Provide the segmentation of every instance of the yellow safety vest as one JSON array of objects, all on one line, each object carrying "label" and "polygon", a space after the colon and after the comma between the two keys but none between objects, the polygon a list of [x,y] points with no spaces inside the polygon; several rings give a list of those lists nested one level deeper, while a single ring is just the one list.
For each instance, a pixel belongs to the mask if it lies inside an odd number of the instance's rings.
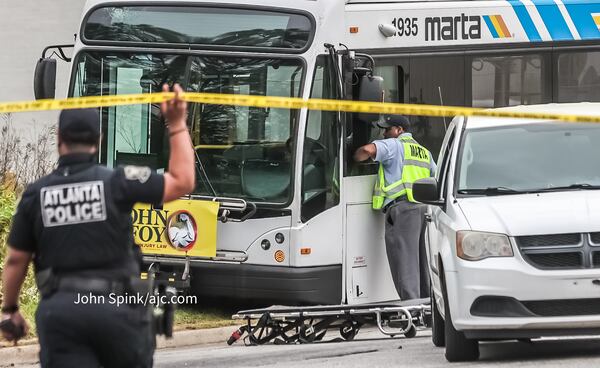
[{"label": "yellow safety vest", "polygon": [[430,177],[431,173],[431,159],[430,152],[418,143],[410,136],[402,136],[398,138],[403,145],[404,151],[404,158],[401,179],[385,187],[385,180],[383,166],[380,162],[379,166],[378,177],[374,187],[372,205],[373,209],[378,210],[382,208],[386,199],[392,200],[405,195],[410,202],[416,202],[413,196],[412,186],[415,181],[422,178]]}]

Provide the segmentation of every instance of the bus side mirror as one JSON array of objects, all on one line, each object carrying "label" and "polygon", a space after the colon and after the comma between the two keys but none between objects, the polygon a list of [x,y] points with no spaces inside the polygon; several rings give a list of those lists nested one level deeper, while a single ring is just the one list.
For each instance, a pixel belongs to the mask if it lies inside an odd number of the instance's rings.
[{"label": "bus side mirror", "polygon": [[40,58],[37,63],[34,75],[34,95],[36,100],[43,99],[55,99],[56,66],[56,59],[48,58]]},{"label": "bus side mirror", "polygon": [[[360,101],[375,102],[383,102],[384,91],[383,84],[384,81],[382,77],[376,76],[363,75],[360,80],[358,100]],[[379,114],[369,113],[357,113],[357,119],[363,123],[372,123],[379,120]]]}]

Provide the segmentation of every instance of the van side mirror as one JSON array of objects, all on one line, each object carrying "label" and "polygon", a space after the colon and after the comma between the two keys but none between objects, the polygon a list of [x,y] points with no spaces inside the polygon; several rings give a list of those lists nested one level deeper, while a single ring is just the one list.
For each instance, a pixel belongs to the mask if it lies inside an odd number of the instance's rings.
[{"label": "van side mirror", "polygon": [[440,198],[438,184],[435,178],[430,177],[428,178],[423,178],[418,180],[413,183],[413,195],[414,199],[422,203],[433,205],[444,205],[444,201],[439,199]]},{"label": "van side mirror", "polygon": [[[382,77],[378,76],[371,76],[367,74],[362,76],[360,80],[358,99],[360,101],[379,102],[383,102],[383,92],[384,90],[383,85],[384,81]],[[357,119],[363,123],[372,123],[378,121],[380,116],[379,114],[367,113],[357,113]]]},{"label": "van side mirror", "polygon": [[43,99],[55,99],[56,67],[56,59],[48,58],[40,58],[37,63],[34,75],[34,95],[36,100]]}]

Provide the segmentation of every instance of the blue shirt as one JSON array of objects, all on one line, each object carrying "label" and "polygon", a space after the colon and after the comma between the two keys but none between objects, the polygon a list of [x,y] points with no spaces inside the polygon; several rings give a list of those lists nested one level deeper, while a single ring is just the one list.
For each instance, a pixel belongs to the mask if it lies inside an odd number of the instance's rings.
[{"label": "blue shirt", "polygon": [[[373,141],[377,149],[375,160],[376,161],[381,163],[383,167],[385,180],[385,187],[402,179],[403,160],[405,156],[404,151],[404,147],[399,137],[412,137],[412,133],[403,133],[397,138],[391,138]],[[430,166],[431,176],[433,177],[437,168],[435,161],[431,158],[431,168]],[[386,198],[384,202],[384,206],[392,201]],[[431,156],[431,152],[429,152],[430,158]]]}]

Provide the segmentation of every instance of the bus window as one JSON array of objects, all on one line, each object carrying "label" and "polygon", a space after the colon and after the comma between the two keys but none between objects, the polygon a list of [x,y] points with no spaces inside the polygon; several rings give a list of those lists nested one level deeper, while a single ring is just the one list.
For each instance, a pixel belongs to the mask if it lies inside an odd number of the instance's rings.
[{"label": "bus window", "polygon": [[586,51],[584,52],[566,52],[558,55],[558,65],[557,102],[565,102],[600,101],[600,51]]},{"label": "bus window", "polygon": [[[76,67],[72,96],[92,96],[156,92],[161,91],[162,83],[182,82],[186,63],[186,57],[166,54],[102,53],[104,52],[80,52],[75,63]],[[160,171],[165,170],[168,163],[168,149],[165,145],[164,129],[158,105],[129,105],[102,108],[101,118],[103,139],[100,148],[100,161],[110,167],[129,164],[149,166]]]},{"label": "bus window", "polygon": [[[377,139],[383,139],[383,130],[375,126],[355,121],[352,126],[351,140],[347,141],[347,165],[346,176],[359,176],[376,174],[378,166],[375,162],[370,161],[360,162],[354,162],[352,155],[356,149],[361,146]],[[400,65],[408,62],[395,60],[391,61],[380,61],[378,60],[374,69],[374,74],[383,77],[384,83],[384,102],[406,102],[405,99],[408,90],[407,75],[405,72],[405,65]]]},{"label": "bus window", "polygon": [[[302,201],[301,218],[303,222],[332,207],[339,204],[339,147],[337,143],[339,139],[339,128],[337,122],[336,112],[311,110],[308,117],[303,149]],[[335,86],[332,82],[331,76],[334,75],[330,65],[330,60],[328,56],[322,55],[317,60],[311,93],[311,98],[326,99],[337,99]]]},{"label": "bus window", "polygon": [[504,56],[478,56],[471,59],[471,103],[473,107],[493,108],[526,104],[535,104],[551,102],[550,77],[547,73],[551,72],[549,65],[549,57],[541,54],[525,54],[527,55]]},{"label": "bus window", "polygon": [[[194,193],[247,199],[252,201],[285,204],[291,199],[291,193],[293,152],[289,143],[294,135],[297,116],[297,110],[204,104],[190,104],[190,115],[193,141],[198,157],[201,174],[197,175],[197,187]],[[187,90],[195,92],[294,97],[300,96],[303,68],[300,60],[294,59],[198,56],[191,59],[189,84]]]},{"label": "bus window", "polygon": [[374,74],[383,77],[384,81],[384,94],[385,102],[404,102],[404,92],[399,86],[403,86],[403,84],[399,84],[399,75],[403,76],[404,72],[402,66],[390,65],[385,65],[381,66],[379,65],[375,67]]},{"label": "bus window", "polygon": [[[409,102],[419,104],[465,106],[464,58],[460,56],[425,56],[423,57],[410,57],[410,89]],[[452,118],[440,118],[416,116],[410,118],[411,124],[411,131],[418,142],[431,151],[434,158],[438,156],[446,129]]]}]

